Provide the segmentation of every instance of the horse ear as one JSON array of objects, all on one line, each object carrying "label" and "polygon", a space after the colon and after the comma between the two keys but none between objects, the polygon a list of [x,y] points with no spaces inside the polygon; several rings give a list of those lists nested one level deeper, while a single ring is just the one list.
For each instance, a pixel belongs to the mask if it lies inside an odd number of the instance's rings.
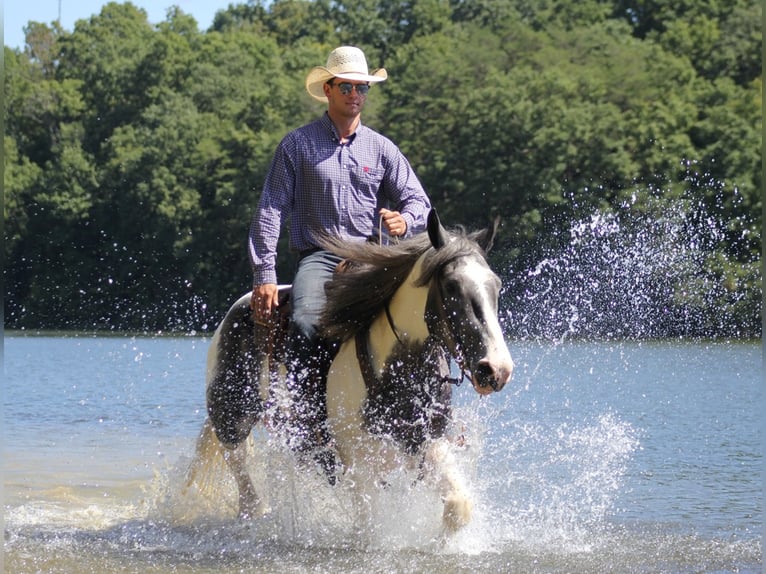
[{"label": "horse ear", "polygon": [[435,208],[432,208],[428,215],[427,222],[427,230],[430,241],[434,248],[438,249],[445,245],[448,241],[447,233],[441,223]]},{"label": "horse ear", "polygon": [[489,252],[493,246],[495,237],[500,224],[500,216],[496,216],[489,228],[482,231],[477,235],[476,240],[480,247],[484,250],[485,254]]}]

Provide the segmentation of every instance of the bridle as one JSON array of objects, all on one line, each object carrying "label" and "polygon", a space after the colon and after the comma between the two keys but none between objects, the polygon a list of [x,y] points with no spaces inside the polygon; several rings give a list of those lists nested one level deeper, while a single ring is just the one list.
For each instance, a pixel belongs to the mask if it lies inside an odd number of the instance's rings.
[{"label": "bridle", "polygon": [[[449,351],[443,344],[437,343],[436,337],[429,331],[429,336],[426,340],[426,349],[425,356],[431,356],[434,363],[438,361],[440,353],[445,352],[454,359],[460,369],[460,376],[456,378],[441,374],[436,377],[440,382],[460,386],[464,380],[471,380],[470,370],[466,368],[464,356],[454,344],[455,350]],[[374,394],[381,381],[374,371],[369,351],[367,330],[360,330],[355,337],[356,356],[365,385],[369,394]],[[396,327],[387,302],[385,308],[386,315],[389,326],[396,339],[401,345],[405,344]]]},{"label": "bridle", "polygon": [[[429,353],[437,353],[440,351],[446,351],[456,363],[460,370],[460,376],[456,378],[447,375],[439,378],[444,382],[460,386],[464,380],[472,380],[471,370],[467,368],[465,358],[460,348],[460,344],[455,339],[451,331],[446,325],[448,325],[446,314],[444,312],[444,300],[440,289],[437,287],[432,287],[438,295],[438,301],[434,302],[438,310],[438,322],[445,326],[442,330],[452,345],[438,345],[434,336],[430,325],[428,326],[429,336],[426,343],[429,347]],[[399,344],[405,344],[395,324],[390,308],[389,302],[386,302],[384,308],[389,327],[394,335]],[[357,339],[357,355],[359,358],[359,349],[360,341]],[[427,305],[426,314],[430,313]]]},{"label": "bridle", "polygon": [[[444,352],[447,356],[451,356],[460,369],[460,376],[456,378],[448,375],[440,375],[439,378],[442,382],[460,386],[464,380],[472,381],[472,373],[466,365],[465,357],[460,348],[460,342],[456,341],[448,322],[445,312],[444,299],[438,282],[430,287],[426,315],[438,318],[433,324],[426,318],[429,335],[426,341],[428,348],[428,354]],[[368,391],[375,389],[378,384],[378,379],[372,366],[367,341],[367,330],[362,330],[355,336],[356,356]],[[387,322],[395,338],[400,345],[406,344],[396,326],[391,312],[388,300],[384,306]],[[448,345],[438,344],[433,333],[439,329],[449,342]],[[379,221],[378,240],[379,244],[383,246],[382,216]],[[431,294],[436,292],[436,297],[433,304]],[[394,241],[398,243],[398,238],[394,237]],[[434,314],[433,307],[437,308]]]}]

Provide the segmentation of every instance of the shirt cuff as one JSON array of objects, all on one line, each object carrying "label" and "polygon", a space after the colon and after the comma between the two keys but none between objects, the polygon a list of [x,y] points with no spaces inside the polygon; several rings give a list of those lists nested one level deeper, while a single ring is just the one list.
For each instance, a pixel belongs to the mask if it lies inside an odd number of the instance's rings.
[{"label": "shirt cuff", "polygon": [[265,284],[277,284],[277,278],[275,270],[265,269],[260,270],[253,270],[253,287]]},{"label": "shirt cuff", "polygon": [[412,231],[414,228],[414,218],[411,214],[407,213],[403,213],[402,216],[406,223],[406,229],[405,233],[403,237],[408,239],[414,235]]}]

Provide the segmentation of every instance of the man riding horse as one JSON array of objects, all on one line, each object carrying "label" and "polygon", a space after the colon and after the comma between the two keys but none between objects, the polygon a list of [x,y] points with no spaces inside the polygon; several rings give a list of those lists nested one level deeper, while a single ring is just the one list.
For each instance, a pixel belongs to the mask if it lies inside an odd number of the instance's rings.
[{"label": "man riding horse", "polygon": [[288,385],[294,405],[294,447],[301,453],[314,453],[331,475],[336,464],[332,452],[326,448],[330,439],[324,430],[326,373],[335,351],[335,343],[322,337],[318,330],[319,319],[325,303],[324,288],[341,259],[323,247],[322,238],[327,236],[363,241],[377,234],[379,225],[392,237],[408,237],[424,231],[430,202],[408,161],[395,144],[360,121],[370,85],[386,80],[388,74],[382,68],[369,73],[366,58],[357,47],[341,46],[330,53],[326,65],[313,68],[306,77],[306,89],[313,98],[327,104],[327,111],[318,119],[287,134],[276,149],[251,226],[249,236],[249,253],[253,271],[253,289],[250,304],[255,322],[269,322],[280,303],[275,266],[277,245],[282,226],[290,220],[290,248],[299,255],[298,267],[292,283],[290,323],[287,352]]},{"label": "man riding horse", "polygon": [[[469,522],[473,503],[464,478],[455,460],[449,429],[452,422],[451,384],[466,379],[481,396],[500,391],[511,378],[513,364],[499,321],[498,310],[501,281],[486,261],[498,224],[471,234],[460,228],[450,232],[443,228],[435,209],[427,217],[427,232],[388,246],[355,240],[323,238],[326,250],[353,263],[341,273],[335,273],[325,286],[326,302],[318,328],[325,338],[339,343],[323,383],[322,396],[317,404],[302,388],[304,411],[296,413],[296,405],[284,400],[286,356],[283,334],[288,317],[286,290],[279,290],[282,304],[273,315],[279,320],[266,323],[254,323],[250,292],[240,297],[230,308],[216,330],[207,355],[206,384],[208,416],[199,438],[188,481],[192,485],[221,455],[237,483],[239,515],[247,519],[268,512],[267,498],[260,496],[266,485],[256,488],[248,468],[248,439],[254,426],[262,422],[266,431],[295,448],[302,447],[325,467],[331,483],[347,477],[360,518],[366,516],[367,500],[391,471],[408,471],[437,488],[443,508],[441,521],[446,532],[454,532]],[[441,372],[449,355],[463,372],[458,380],[450,380],[448,370]],[[296,442],[296,419],[301,418],[299,438]],[[318,438],[311,429],[321,428]]]}]

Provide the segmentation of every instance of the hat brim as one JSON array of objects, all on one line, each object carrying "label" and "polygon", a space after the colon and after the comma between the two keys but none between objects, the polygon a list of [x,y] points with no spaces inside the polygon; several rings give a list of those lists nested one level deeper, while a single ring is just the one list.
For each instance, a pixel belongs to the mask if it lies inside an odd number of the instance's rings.
[{"label": "hat brim", "polygon": [[354,72],[334,74],[326,68],[322,66],[317,66],[311,70],[307,76],[305,84],[306,89],[311,96],[318,101],[326,103],[328,100],[324,94],[323,85],[332,78],[337,78],[359,82],[377,83],[387,79],[387,73],[384,68],[376,69],[371,75]]}]

